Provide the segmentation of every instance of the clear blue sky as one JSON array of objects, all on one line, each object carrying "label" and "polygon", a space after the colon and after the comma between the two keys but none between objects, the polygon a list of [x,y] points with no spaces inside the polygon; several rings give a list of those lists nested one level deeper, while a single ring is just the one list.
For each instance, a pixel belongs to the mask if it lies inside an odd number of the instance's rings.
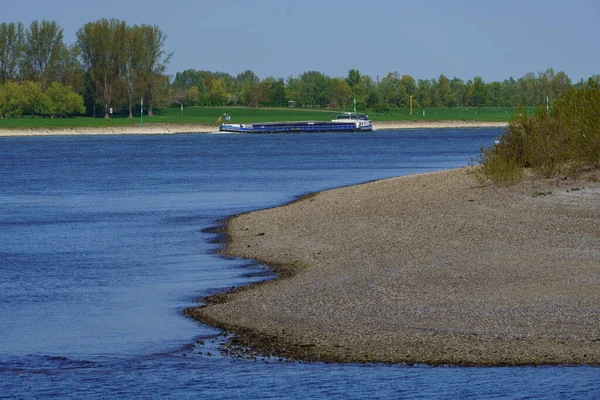
[{"label": "clear blue sky", "polygon": [[77,0],[28,0],[24,1],[5,1],[0,10],[0,22],[22,21],[27,27],[32,20],[53,19],[64,29],[66,43],[75,43],[76,31],[87,22],[103,18],[118,18],[131,25],[145,23],[159,26],[168,36],[165,50],[175,53],[167,70],[170,74],[187,69],[219,71],[235,75],[247,69],[254,71],[261,79],[271,76],[285,78],[313,70],[322,72],[332,77],[346,76],[349,69],[356,69],[374,79],[395,71],[421,79],[437,78],[441,74],[466,80],[480,75],[486,82],[520,77],[529,72],[543,71],[550,66],[556,71],[564,71],[574,82],[600,72],[600,0],[512,0],[496,1],[474,0],[366,0],[141,0],[137,1],[105,0],[92,2]]}]

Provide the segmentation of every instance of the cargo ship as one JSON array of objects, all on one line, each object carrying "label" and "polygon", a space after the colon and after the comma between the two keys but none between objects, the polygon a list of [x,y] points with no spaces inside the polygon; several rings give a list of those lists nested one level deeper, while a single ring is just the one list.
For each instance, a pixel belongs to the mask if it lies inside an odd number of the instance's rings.
[{"label": "cargo ship", "polygon": [[279,122],[243,123],[238,124],[224,123],[219,127],[219,131],[224,132],[249,133],[287,133],[310,132],[368,132],[373,131],[372,121],[368,119],[368,115],[358,115],[354,113],[344,113],[336,116],[330,121],[301,121]]}]

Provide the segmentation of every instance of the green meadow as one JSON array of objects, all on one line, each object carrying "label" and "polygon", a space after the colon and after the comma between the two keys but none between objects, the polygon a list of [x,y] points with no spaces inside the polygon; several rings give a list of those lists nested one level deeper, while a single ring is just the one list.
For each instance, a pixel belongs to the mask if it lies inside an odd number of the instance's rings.
[{"label": "green meadow", "polygon": [[[329,120],[341,110],[327,109],[271,108],[228,107],[187,107],[182,110],[178,108],[167,108],[155,109],[155,116],[149,117],[145,114],[142,119],[142,124],[189,124],[218,125],[217,119],[224,114],[231,115],[231,123],[251,123],[256,122],[309,120],[322,121]],[[486,108],[461,107],[457,108],[436,108],[414,109],[411,116],[409,109],[394,109],[387,113],[358,112],[367,114],[374,121],[458,120],[494,122],[510,121],[513,116],[519,113],[519,109],[513,108]],[[80,117],[56,119],[26,116],[22,118],[8,118],[0,121],[0,128],[31,129],[37,128],[48,129],[87,127],[106,127],[131,126],[140,124],[140,117],[139,113],[132,119],[118,115],[110,119],[78,116]],[[534,114],[535,108],[531,107],[527,111],[529,115]]]}]

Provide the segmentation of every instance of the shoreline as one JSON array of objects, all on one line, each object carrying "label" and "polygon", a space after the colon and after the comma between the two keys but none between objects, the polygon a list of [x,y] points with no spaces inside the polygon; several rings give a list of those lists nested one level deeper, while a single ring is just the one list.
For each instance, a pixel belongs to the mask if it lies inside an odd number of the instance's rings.
[{"label": "shoreline", "polygon": [[407,363],[493,366],[516,365],[600,365],[600,342],[598,277],[600,272],[600,192],[599,173],[590,181],[532,179],[514,187],[476,186],[467,168],[401,177],[320,192],[283,206],[232,216],[225,227],[227,235],[223,256],[257,260],[273,267],[279,278],[241,287],[205,299],[205,306],[186,309],[185,315],[234,334],[223,351],[232,356],[273,356],[303,361]]},{"label": "shoreline", "polygon": [[[128,135],[143,134],[177,134],[200,133],[209,133],[218,132],[218,126],[199,124],[159,124],[148,123],[142,127],[131,125],[110,127],[78,127],[70,128],[64,127],[52,129],[46,128],[0,128],[0,137],[33,136],[53,136],[76,135],[119,135],[124,134]],[[375,130],[408,129],[464,128],[506,127],[509,123],[503,122],[465,121],[433,121],[382,121],[373,123]]]}]

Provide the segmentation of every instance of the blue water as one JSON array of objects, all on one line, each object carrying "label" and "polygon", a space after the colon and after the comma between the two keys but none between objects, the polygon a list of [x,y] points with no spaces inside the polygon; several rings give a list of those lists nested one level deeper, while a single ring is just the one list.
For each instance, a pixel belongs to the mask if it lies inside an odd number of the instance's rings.
[{"label": "blue water", "polygon": [[260,362],[223,358],[217,354],[223,332],[182,317],[181,311],[206,295],[237,285],[271,277],[267,268],[250,261],[225,259],[212,254],[219,248],[209,230],[224,218],[240,212],[279,205],[306,193],[382,178],[464,166],[500,133],[500,129],[380,131],[373,134],[323,134],[267,135],[206,134],[167,136],[103,136],[0,138],[0,398],[208,398],[273,397],[398,398],[593,398],[600,395],[600,369],[590,367],[470,368],[284,363],[267,360]]}]

